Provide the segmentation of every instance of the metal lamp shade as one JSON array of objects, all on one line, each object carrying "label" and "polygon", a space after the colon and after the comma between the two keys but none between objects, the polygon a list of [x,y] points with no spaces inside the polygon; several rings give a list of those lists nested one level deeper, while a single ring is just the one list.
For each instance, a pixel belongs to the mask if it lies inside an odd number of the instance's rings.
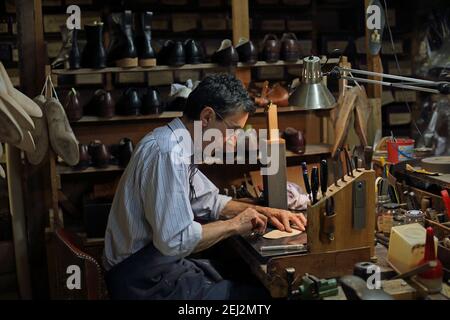
[{"label": "metal lamp shade", "polygon": [[334,108],[336,104],[336,101],[334,97],[322,81],[323,76],[321,71],[320,58],[313,56],[304,58],[304,62],[301,83],[289,97],[289,104],[292,106],[297,107],[303,110],[324,110]]}]

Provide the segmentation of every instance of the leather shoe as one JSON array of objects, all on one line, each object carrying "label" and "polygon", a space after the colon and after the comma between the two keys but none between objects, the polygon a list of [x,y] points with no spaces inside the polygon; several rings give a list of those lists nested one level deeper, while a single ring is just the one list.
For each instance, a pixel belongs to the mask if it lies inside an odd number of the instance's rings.
[{"label": "leather shoe", "polygon": [[283,138],[285,139],[286,143],[286,148],[291,151],[295,153],[302,154],[305,152],[305,145],[306,145],[304,137],[302,132],[295,129],[291,127],[287,127],[283,133]]},{"label": "leather shoe", "polygon": [[89,167],[91,162],[91,157],[88,151],[88,146],[84,144],[79,144],[79,161],[77,165],[76,164],[76,169],[81,170],[83,170]]},{"label": "leather shoe", "polygon": [[88,151],[91,157],[93,166],[97,167],[98,168],[106,168],[109,164],[111,156],[111,155],[106,145],[102,143],[98,140],[94,140],[96,141],[91,142],[88,148]]},{"label": "leather shoe", "polygon": [[95,92],[90,104],[95,111],[98,116],[104,118],[110,118],[114,116],[115,107],[115,103],[112,97],[111,92],[101,89],[99,89],[95,91]]},{"label": "leather shoe", "polygon": [[232,44],[231,40],[227,39],[226,39],[224,40],[223,40],[220,47],[212,56],[212,60],[213,62],[225,67],[236,66],[239,60],[239,58],[238,54],[236,50]]},{"label": "leather shoe", "polygon": [[180,40],[175,42],[171,40],[167,40],[164,44],[158,55],[158,65],[167,65],[177,67],[184,65],[186,62],[186,58],[184,46]]},{"label": "leather shoe", "polygon": [[284,33],[282,38],[281,41],[281,59],[287,62],[297,62],[300,57],[300,49],[299,45],[298,40],[294,33]]},{"label": "leather shoe", "polygon": [[69,92],[66,98],[65,105],[65,110],[69,121],[72,122],[77,121],[81,119],[83,115],[83,111],[78,98],[79,96],[78,92],[73,88]]},{"label": "leather shoe", "polygon": [[236,50],[239,56],[239,61],[243,63],[250,64],[254,64],[257,62],[258,58],[258,53],[256,48],[253,43],[249,40],[245,38],[240,38],[238,45],[236,46]]},{"label": "leather shoe", "polygon": [[124,93],[120,99],[117,104],[117,110],[116,110],[119,115],[129,116],[132,115],[139,115],[142,106],[142,102],[138,94],[138,93],[137,89],[133,88],[127,88]]},{"label": "leather shoe", "polygon": [[195,40],[189,39],[185,41],[184,46],[185,53],[186,57],[186,63],[189,64],[199,64],[203,62],[204,58],[203,52],[202,49]]},{"label": "leather shoe", "polygon": [[149,114],[158,114],[163,112],[163,103],[160,96],[159,91],[153,88],[148,88],[146,93],[143,97],[142,102],[142,114],[146,115]]},{"label": "leather shoe", "polygon": [[269,63],[274,63],[278,61],[280,57],[280,43],[276,35],[272,34],[267,34],[264,39],[263,41],[262,58],[263,60]]}]

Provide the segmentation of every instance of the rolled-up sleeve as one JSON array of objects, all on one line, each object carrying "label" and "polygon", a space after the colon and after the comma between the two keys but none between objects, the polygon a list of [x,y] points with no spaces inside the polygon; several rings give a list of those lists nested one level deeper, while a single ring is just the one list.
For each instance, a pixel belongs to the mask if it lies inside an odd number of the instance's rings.
[{"label": "rolled-up sleeve", "polygon": [[200,224],[194,221],[194,216],[189,199],[189,190],[186,165],[179,161],[175,153],[158,154],[149,163],[148,168],[142,172],[141,196],[146,218],[152,228],[153,240],[153,244],[163,255],[184,257],[190,254],[198,244],[202,237],[202,228]]},{"label": "rolled-up sleeve", "polygon": [[204,174],[199,171],[198,170],[194,177],[193,181],[193,185],[195,192],[195,199],[191,199],[192,208],[194,215],[198,218],[206,220],[214,221],[219,219],[220,214],[226,205],[232,198],[224,195],[219,194],[219,190]]}]

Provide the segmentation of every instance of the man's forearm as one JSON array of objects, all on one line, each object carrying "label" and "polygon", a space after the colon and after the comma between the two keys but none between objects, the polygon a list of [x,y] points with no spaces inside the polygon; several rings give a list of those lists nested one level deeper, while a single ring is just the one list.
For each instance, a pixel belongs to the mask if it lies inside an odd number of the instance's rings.
[{"label": "man's forearm", "polygon": [[227,219],[232,218],[241,212],[248,208],[257,208],[258,206],[251,204],[233,200],[229,201],[221,212],[220,214],[220,218],[222,218]]},{"label": "man's forearm", "polygon": [[194,252],[199,252],[204,250],[212,246],[218,242],[236,234],[236,227],[230,219],[226,221],[218,221],[202,225],[202,238],[194,250]]}]

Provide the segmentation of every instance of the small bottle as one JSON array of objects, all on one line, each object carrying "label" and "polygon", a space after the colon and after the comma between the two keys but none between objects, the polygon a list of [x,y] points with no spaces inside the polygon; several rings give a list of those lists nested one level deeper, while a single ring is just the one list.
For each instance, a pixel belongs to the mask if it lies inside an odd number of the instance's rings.
[{"label": "small bottle", "polygon": [[383,196],[378,196],[377,202],[376,215],[376,219],[375,223],[376,227],[376,231],[379,233],[383,233],[383,217],[384,207],[383,209],[384,204],[390,203],[391,201],[390,197],[387,195],[381,195]]},{"label": "small bottle", "polygon": [[400,208],[400,204],[394,203],[387,203],[383,205],[383,212],[382,216],[383,232],[385,236],[390,236],[391,230],[394,225],[394,217],[396,217],[399,213]]}]

